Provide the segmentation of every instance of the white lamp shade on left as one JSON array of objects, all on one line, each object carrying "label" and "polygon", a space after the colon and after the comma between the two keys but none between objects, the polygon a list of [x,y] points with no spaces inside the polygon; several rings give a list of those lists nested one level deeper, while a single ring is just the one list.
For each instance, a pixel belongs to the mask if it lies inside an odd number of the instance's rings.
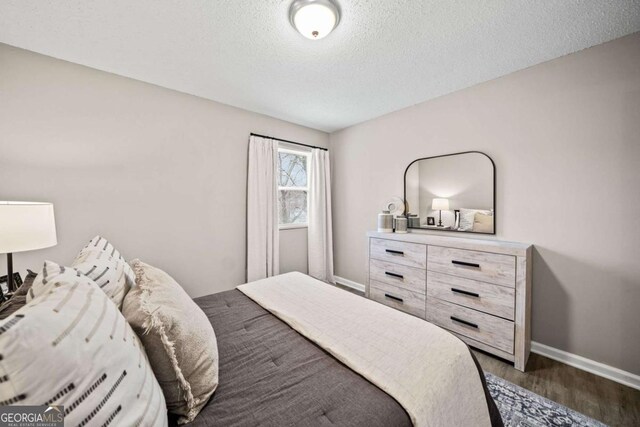
[{"label": "white lamp shade on left", "polygon": [[0,253],[9,253],[26,251],[50,247],[57,244],[57,240],[53,204],[49,203],[4,201],[0,201]]},{"label": "white lamp shade on left", "polygon": [[434,198],[432,202],[432,210],[449,210],[449,200],[444,198]]}]

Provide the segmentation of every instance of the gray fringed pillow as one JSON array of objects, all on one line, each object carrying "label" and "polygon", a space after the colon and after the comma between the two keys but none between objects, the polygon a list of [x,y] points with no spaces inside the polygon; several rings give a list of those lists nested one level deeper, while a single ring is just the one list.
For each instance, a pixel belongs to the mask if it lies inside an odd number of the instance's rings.
[{"label": "gray fringed pillow", "polygon": [[482,233],[493,233],[493,215],[488,215],[477,211],[474,218],[474,222],[472,231]]},{"label": "gray fringed pillow", "polygon": [[129,262],[136,275],[136,285],[125,296],[122,309],[124,315],[141,340],[145,348],[154,372],[163,391],[169,412],[180,415],[179,424],[192,421],[208,401],[218,385],[218,354],[216,338],[212,326],[205,314],[186,293],[176,281],[163,271],[138,260]]}]

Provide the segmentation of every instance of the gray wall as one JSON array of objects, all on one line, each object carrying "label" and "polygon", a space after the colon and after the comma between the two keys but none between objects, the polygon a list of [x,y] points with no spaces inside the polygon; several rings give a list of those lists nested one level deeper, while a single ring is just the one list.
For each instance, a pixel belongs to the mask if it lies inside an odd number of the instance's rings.
[{"label": "gray wall", "polygon": [[[127,258],[138,257],[164,269],[176,278],[193,297],[232,288],[245,281],[247,144],[250,131],[327,147],[328,134],[257,114],[0,44],[0,200],[29,200],[52,201],[55,207],[59,245],[51,249],[15,254],[16,269],[39,268],[45,258],[68,264],[88,239],[99,233],[111,239]],[[283,270],[306,269],[306,229],[285,232],[281,248]],[[6,271],[3,255],[0,271]]]},{"label": "gray wall", "polygon": [[296,228],[294,229],[284,229],[280,231],[280,272],[281,274],[293,271],[299,271],[304,273],[308,273],[308,251],[307,228]]},{"label": "gray wall", "polygon": [[497,171],[497,239],[534,243],[533,340],[638,374],[640,370],[640,227],[637,220],[640,216],[640,34],[635,34],[357,125],[331,135],[334,191],[334,236],[336,275],[362,283],[365,279],[365,233],[376,227],[376,215],[385,199],[402,193],[404,168],[416,158],[469,150],[483,151],[495,160]]}]

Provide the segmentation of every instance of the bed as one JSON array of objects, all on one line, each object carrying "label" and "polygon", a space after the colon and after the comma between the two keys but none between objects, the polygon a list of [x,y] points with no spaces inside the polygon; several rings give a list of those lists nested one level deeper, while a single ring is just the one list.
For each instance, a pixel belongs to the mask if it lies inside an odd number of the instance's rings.
[{"label": "bed", "polygon": [[[270,308],[277,316],[255,301],[267,305],[255,295],[249,299],[249,292],[236,289],[195,299],[210,321],[216,333],[219,355],[219,385],[212,397],[190,426],[281,426],[286,425],[309,426],[335,425],[356,426],[409,426],[417,424],[405,407],[381,387],[340,361],[319,344],[322,340],[310,340],[297,323],[292,323],[282,308]],[[502,422],[497,409],[487,390],[482,371],[470,350],[465,346],[471,359],[481,388],[475,391],[484,404],[489,415],[486,425],[501,426]],[[444,398],[454,401],[453,405],[465,405],[464,396],[451,395]],[[332,288],[341,294],[330,294],[330,298],[360,298],[354,295]],[[287,275],[292,285],[301,281],[303,275]],[[176,419],[170,417],[168,425],[176,425]]]},{"label": "bed", "polygon": [[[423,320],[350,293],[300,273],[289,273],[241,285],[236,289],[192,300],[168,273],[135,259],[127,264],[110,243],[98,235],[83,248],[73,264],[86,265],[87,273],[49,261],[20,290],[26,297],[17,311],[0,313],[9,317],[0,321],[0,345],[4,380],[0,386],[0,404],[65,405],[65,422],[72,424],[167,426],[166,410],[180,418],[169,417],[168,425],[186,422],[193,426],[301,426],[334,425],[357,426],[502,426],[501,418],[485,384],[483,373],[469,348],[452,334]],[[109,265],[97,268],[98,259]]]}]

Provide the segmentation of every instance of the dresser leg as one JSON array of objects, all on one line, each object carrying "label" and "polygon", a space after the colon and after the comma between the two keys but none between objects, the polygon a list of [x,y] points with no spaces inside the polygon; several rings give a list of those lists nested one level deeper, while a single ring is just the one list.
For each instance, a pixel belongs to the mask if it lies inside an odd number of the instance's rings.
[{"label": "dresser leg", "polygon": [[521,356],[523,357],[519,357],[516,353],[514,363],[515,370],[516,369],[524,373],[526,369],[526,365],[528,361],[529,355],[529,351],[527,351]]}]

